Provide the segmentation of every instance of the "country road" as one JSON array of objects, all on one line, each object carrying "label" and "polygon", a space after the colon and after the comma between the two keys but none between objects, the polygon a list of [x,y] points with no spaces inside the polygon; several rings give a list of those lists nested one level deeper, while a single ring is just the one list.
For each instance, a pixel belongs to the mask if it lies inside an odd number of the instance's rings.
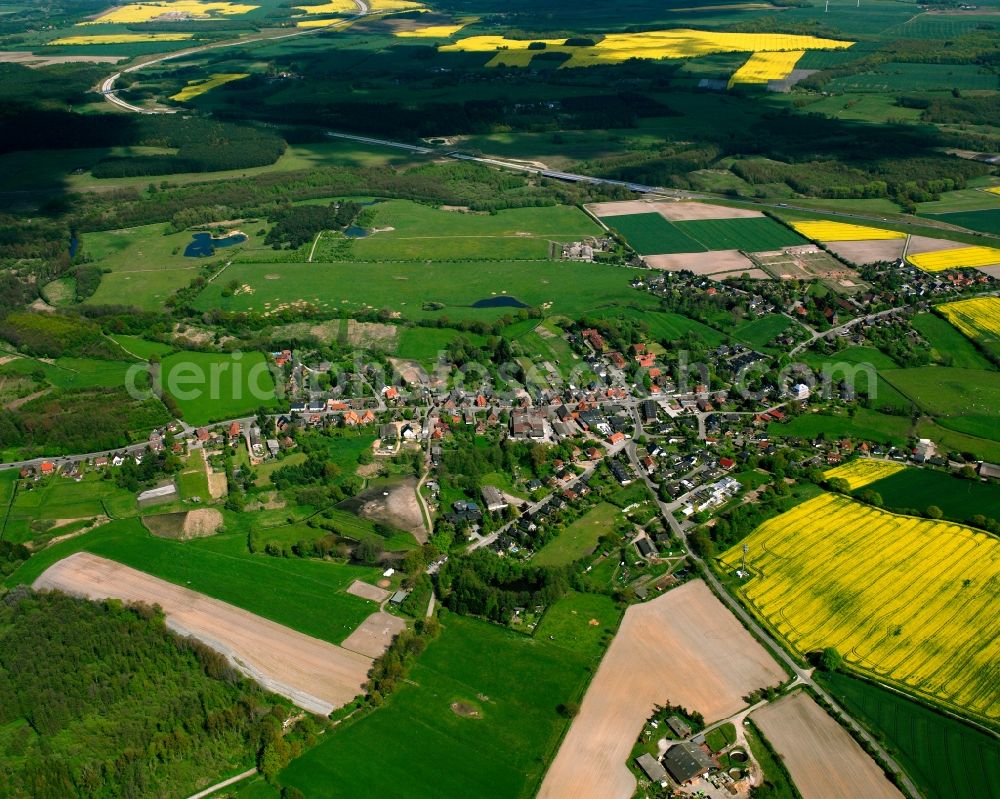
[{"label": "country road", "polygon": [[273,33],[252,36],[190,48],[145,60],[110,75],[100,84],[99,90],[106,100],[124,111],[147,115],[177,114],[178,109],[168,108],[143,108],[130,103],[119,97],[115,85],[123,75],[133,73],[155,64],[212,50],[263,42],[274,41],[310,35],[333,28],[344,26],[370,14],[372,8],[367,0],[353,0],[358,9],[357,14],[341,20],[332,20],[329,25],[277,34]]},{"label": "country road", "polygon": [[[703,577],[715,593],[750,632],[778,657],[794,677],[791,685],[804,684],[826,701],[836,714],[842,718],[856,735],[868,743],[883,761],[885,765],[895,773],[907,792],[919,799],[923,795],[899,764],[878,741],[857,721],[844,710],[812,677],[812,670],[802,668],[774,638],[756,620],[732,594],[723,586],[709,566],[691,547],[687,537],[687,532],[676,519],[672,508],[666,503],[659,499],[657,486],[649,477],[639,462],[634,443],[630,442],[626,452],[633,468],[653,495],[664,519],[675,536],[681,541],[690,560],[699,566]],[[635,413],[636,437],[642,434],[641,418]]]}]

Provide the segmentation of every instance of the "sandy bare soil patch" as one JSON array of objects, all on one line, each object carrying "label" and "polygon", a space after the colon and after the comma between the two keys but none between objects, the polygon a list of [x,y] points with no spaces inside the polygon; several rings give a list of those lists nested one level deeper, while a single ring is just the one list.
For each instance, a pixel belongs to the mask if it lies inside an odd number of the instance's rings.
[{"label": "sandy bare soil patch", "polygon": [[395,325],[375,323],[358,322],[353,320],[348,320],[347,329],[348,343],[353,346],[388,351],[395,350],[397,342],[397,329]]},{"label": "sandy bare soil patch", "polygon": [[582,706],[546,775],[538,799],[630,799],[637,785],[625,763],[633,744],[655,705],[670,702],[702,713],[708,723],[732,715],[745,705],[742,697],[755,689],[784,682],[787,676],[766,651],[750,635],[701,580],[694,580],[645,604],[630,607],[583,700]]},{"label": "sandy bare soil patch", "polygon": [[370,658],[306,635],[236,607],[109,560],[81,551],[59,561],[44,572],[34,583],[35,589],[52,589],[93,599],[116,598],[128,603],[158,604],[164,610],[169,628],[181,634],[197,638],[226,656],[235,667],[270,691],[286,697],[304,709],[326,715],[350,701],[361,692],[371,665]]},{"label": "sandy bare soil patch", "polygon": [[387,649],[393,638],[405,629],[405,622],[401,619],[384,612],[380,611],[371,615],[341,643],[343,648],[373,658],[380,656]]},{"label": "sandy bare soil patch", "polygon": [[751,718],[760,728],[779,755],[804,799],[842,799],[846,797],[864,797],[868,799],[902,799],[903,795],[887,780],[882,771],[844,729],[810,697],[801,691],[785,697],[753,713]]},{"label": "sandy bare soil patch", "polygon": [[909,243],[907,250],[907,254],[917,254],[929,252],[935,252],[962,248],[971,246],[965,243],[956,242],[943,239],[932,238],[921,236],[910,236]]},{"label": "sandy bare soil patch", "polygon": [[369,520],[386,524],[411,533],[421,543],[426,542],[427,536],[422,513],[416,495],[417,478],[406,478],[394,482],[372,487],[338,506]]},{"label": "sandy bare soil patch", "polygon": [[826,242],[825,246],[840,257],[852,263],[860,265],[885,261],[892,261],[901,258],[905,243],[905,239],[882,240]]},{"label": "sandy bare soil patch", "polygon": [[597,203],[586,206],[591,213],[601,218],[646,213],[658,213],[669,221],[683,221],[712,219],[753,218],[763,216],[760,212],[744,209],[693,202],[681,202],[633,200],[629,201]]},{"label": "sandy bare soil patch", "polygon": [[461,702],[453,702],[450,707],[453,713],[464,718],[481,718],[481,713],[478,709],[467,703]]},{"label": "sandy bare soil patch", "polygon": [[116,63],[126,57],[124,56],[80,54],[58,55],[37,55],[31,52],[19,51],[0,52],[0,63],[19,63],[29,67],[35,68],[65,63],[81,62],[88,63]]},{"label": "sandy bare soil patch", "polygon": [[746,276],[751,279],[756,279],[760,280],[773,279],[764,271],[757,268],[747,270],[741,269],[725,272],[718,272],[710,275],[711,279],[718,281],[724,280],[728,278],[738,278]]},{"label": "sandy bare soil patch", "polygon": [[142,517],[143,524],[147,527],[151,534],[158,537],[184,541],[214,535],[222,525],[223,519],[221,512],[214,508],[203,508],[197,510],[151,515]]},{"label": "sandy bare soil patch", "polygon": [[738,270],[744,270],[748,271],[754,268],[753,262],[737,250],[722,250],[706,252],[666,254],[649,256],[645,256],[644,260],[649,267],[671,271],[689,270],[697,275],[711,275],[722,272],[730,272]]},{"label": "sandy bare soil patch", "polygon": [[356,579],[346,590],[349,594],[357,596],[364,599],[380,603],[390,596],[390,592],[377,586]]}]

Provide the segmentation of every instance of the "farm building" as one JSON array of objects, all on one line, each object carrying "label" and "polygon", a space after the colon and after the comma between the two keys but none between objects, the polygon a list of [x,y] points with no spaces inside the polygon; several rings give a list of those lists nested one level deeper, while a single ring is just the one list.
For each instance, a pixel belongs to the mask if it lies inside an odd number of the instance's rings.
[{"label": "farm building", "polygon": [[664,761],[667,770],[678,783],[683,784],[707,773],[713,765],[707,754],[699,747],[689,742],[683,742],[673,746],[667,751]]},{"label": "farm building", "polygon": [[659,761],[655,759],[650,753],[645,753],[636,758],[636,762],[649,779],[657,783],[664,781],[668,774]]},{"label": "farm building", "polygon": [[686,738],[691,735],[692,729],[689,724],[678,716],[674,715],[669,717],[666,722],[668,726],[675,735],[680,738]]},{"label": "farm building", "polygon": [[501,512],[507,509],[508,503],[501,492],[496,487],[487,485],[482,487],[482,497],[487,510],[492,513],[497,512]]}]

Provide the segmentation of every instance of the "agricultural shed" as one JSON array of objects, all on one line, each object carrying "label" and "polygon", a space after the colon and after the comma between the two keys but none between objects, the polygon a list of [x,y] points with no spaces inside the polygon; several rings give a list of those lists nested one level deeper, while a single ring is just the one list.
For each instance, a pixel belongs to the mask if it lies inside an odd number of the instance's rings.
[{"label": "agricultural shed", "polygon": [[658,783],[666,779],[667,773],[662,764],[649,753],[646,753],[636,758],[636,762],[649,779]]},{"label": "agricultural shed", "polygon": [[706,753],[699,747],[691,743],[683,742],[673,746],[667,751],[664,762],[667,770],[676,781],[682,784],[690,781],[708,772],[713,764]]}]

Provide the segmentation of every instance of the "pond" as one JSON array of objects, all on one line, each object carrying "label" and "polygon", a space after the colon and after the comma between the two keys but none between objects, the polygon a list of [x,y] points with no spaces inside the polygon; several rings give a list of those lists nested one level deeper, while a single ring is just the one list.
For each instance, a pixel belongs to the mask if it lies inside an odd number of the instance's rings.
[{"label": "pond", "polygon": [[184,257],[205,257],[213,255],[216,249],[228,247],[245,242],[249,239],[246,234],[239,232],[231,233],[224,237],[215,238],[210,233],[204,232],[193,233],[193,238],[184,251]]},{"label": "pond", "polygon": [[369,236],[369,231],[357,225],[352,225],[345,228],[344,233],[348,238],[363,238]]},{"label": "pond", "polygon": [[530,306],[520,301],[514,297],[505,295],[501,295],[482,299],[474,303],[471,307],[476,308],[528,308]]}]

